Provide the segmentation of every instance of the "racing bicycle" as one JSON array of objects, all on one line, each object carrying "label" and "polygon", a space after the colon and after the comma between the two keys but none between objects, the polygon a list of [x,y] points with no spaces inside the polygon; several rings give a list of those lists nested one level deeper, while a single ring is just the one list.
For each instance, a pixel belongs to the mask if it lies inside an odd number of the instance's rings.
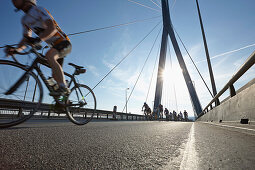
[{"label": "racing bicycle", "polygon": [[[12,55],[14,61],[8,60],[0,60],[0,128],[5,128],[17,125],[29,119],[35,114],[37,115],[39,111],[44,111],[48,109],[48,105],[43,103],[43,90],[48,88],[49,92],[56,90],[56,84],[51,84],[42,71],[40,66],[43,65],[50,68],[43,54],[38,51],[41,47],[41,45],[36,46],[31,46],[27,52],[15,52],[15,54],[24,55],[34,54],[35,58],[31,64],[27,65],[22,64]],[[65,113],[71,122],[78,125],[83,125],[91,121],[96,110],[96,98],[94,92],[86,85],[80,84],[76,76],[85,73],[86,69],[84,67],[71,63],[67,63],[74,68],[73,74],[63,73],[70,78],[67,85],[71,92],[70,94],[63,96],[53,96],[54,108],[59,113]],[[7,46],[10,48],[14,46]],[[43,89],[43,83],[45,86]]]}]

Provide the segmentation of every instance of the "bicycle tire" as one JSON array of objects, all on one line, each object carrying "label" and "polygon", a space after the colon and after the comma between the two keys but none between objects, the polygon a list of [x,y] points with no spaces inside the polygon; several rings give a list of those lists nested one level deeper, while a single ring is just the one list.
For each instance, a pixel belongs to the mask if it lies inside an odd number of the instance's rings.
[{"label": "bicycle tire", "polygon": [[[66,104],[67,106],[65,110],[66,110],[66,114],[67,114],[70,121],[77,125],[84,125],[88,123],[92,120],[96,110],[96,104],[97,106],[96,99],[94,92],[87,86],[82,84],[78,84],[78,87],[73,87],[70,94],[67,98],[67,102]],[[85,95],[86,93],[85,99],[87,103],[89,98],[89,102],[92,103],[93,101],[93,104],[87,104],[83,106],[86,106],[82,108],[80,107],[72,107],[68,106],[72,101],[72,105],[74,105],[75,100],[77,100],[77,102],[78,102],[82,101],[77,97],[78,99],[75,99],[75,97],[76,96],[71,93],[75,93],[74,92],[79,89],[78,88],[82,89],[81,88],[86,90],[84,94],[82,95]],[[77,92],[76,95],[78,95]],[[76,117],[73,116],[75,115]],[[88,106],[89,105],[91,106]],[[89,116],[91,117],[88,117]]]},{"label": "bicycle tire", "polygon": [[[26,95],[30,94],[30,91],[28,91],[29,85],[35,84],[37,88],[37,92],[34,91],[35,95],[34,94],[33,99],[34,97],[39,100],[35,102],[33,101],[30,102],[29,100],[32,99],[27,96],[22,100],[19,95],[16,94],[6,95],[4,93],[6,89],[3,84],[7,82],[7,89],[8,89],[20,78],[19,76],[20,74],[24,74],[27,70],[26,66],[12,61],[4,60],[0,60],[0,69],[1,69],[5,70],[6,72],[10,71],[15,71],[15,75],[14,74],[12,78],[8,77],[8,73],[3,73],[6,75],[1,75],[2,79],[4,79],[3,77],[7,76],[7,79],[3,80],[0,85],[0,101],[1,99],[0,106],[0,128],[6,128],[17,125],[24,122],[33,116],[36,111],[37,111],[41,104],[43,96],[43,90],[42,85],[38,77],[33,72],[29,72],[26,80],[23,82],[21,84],[14,93],[19,93],[17,92],[24,90],[21,88],[23,87],[25,82],[26,90]],[[10,80],[15,76],[18,78],[14,78],[16,80]],[[12,81],[12,83],[8,83],[8,80]],[[13,99],[16,95],[17,99]],[[13,113],[12,116],[9,112]],[[8,112],[7,114],[2,112]]]}]

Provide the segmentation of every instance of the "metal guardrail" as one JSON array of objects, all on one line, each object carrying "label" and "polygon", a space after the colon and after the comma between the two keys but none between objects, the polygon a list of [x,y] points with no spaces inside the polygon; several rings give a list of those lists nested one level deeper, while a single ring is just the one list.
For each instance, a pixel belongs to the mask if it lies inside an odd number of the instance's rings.
[{"label": "metal guardrail", "polygon": [[[10,109],[11,110],[15,109],[19,109],[21,108],[25,110],[30,110],[34,109],[37,103],[25,101],[15,100],[6,99],[0,98],[0,110],[6,109],[6,110]],[[116,116],[120,117],[120,120],[125,120],[123,119],[129,120],[146,120],[144,115],[132,114],[128,113],[128,114],[120,112],[116,112]],[[94,117],[94,119],[101,119],[99,118],[108,119],[113,118],[113,111],[100,110],[96,110]],[[48,113],[48,117],[50,117],[50,114],[54,113],[58,114],[60,113],[55,112],[52,110],[52,106],[49,104],[42,103],[38,109],[37,113],[38,112],[42,112],[42,113],[46,112]],[[85,110],[89,112],[92,109],[87,109]],[[63,114],[62,112],[61,114]],[[131,116],[131,119],[130,118]]]},{"label": "metal guardrail", "polygon": [[221,104],[216,101],[220,99],[219,98],[228,88],[230,91],[230,97],[232,97],[236,95],[236,91],[233,84],[247,71],[254,65],[255,61],[255,51],[254,51],[245,62],[240,68],[232,77],[228,82],[223,88],[210,102],[205,108],[202,113],[198,116],[198,118],[200,117],[208,112],[209,112],[209,106],[211,111],[213,108],[212,104],[215,102],[216,104],[215,108],[216,107]]}]

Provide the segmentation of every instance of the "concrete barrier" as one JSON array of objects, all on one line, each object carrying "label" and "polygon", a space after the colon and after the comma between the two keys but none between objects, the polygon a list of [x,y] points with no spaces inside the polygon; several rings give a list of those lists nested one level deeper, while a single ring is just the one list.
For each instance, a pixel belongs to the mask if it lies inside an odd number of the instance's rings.
[{"label": "concrete barrier", "polygon": [[250,122],[255,122],[255,84],[252,83],[248,88],[246,84],[244,87],[247,87],[241,91],[234,96],[226,100],[218,106],[209,111],[199,118],[198,117],[197,121],[214,121],[218,122],[223,121],[229,121],[240,122],[240,120],[244,118],[248,118]]}]

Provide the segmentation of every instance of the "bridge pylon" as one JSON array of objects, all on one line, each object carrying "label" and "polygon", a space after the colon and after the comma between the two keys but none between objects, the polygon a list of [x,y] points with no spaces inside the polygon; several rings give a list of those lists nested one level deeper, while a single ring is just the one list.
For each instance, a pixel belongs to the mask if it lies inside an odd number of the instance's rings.
[{"label": "bridge pylon", "polygon": [[158,108],[159,104],[161,104],[162,93],[163,85],[163,72],[165,67],[166,53],[168,37],[169,36],[171,40],[173,46],[184,77],[189,93],[195,116],[199,116],[202,112],[202,108],[198,97],[196,91],[194,87],[188,71],[181,52],[175,36],[170,16],[168,0],[161,0],[162,6],[163,26],[163,32],[162,37],[160,54],[158,70],[157,81],[155,94],[154,105],[154,111],[159,109]]}]

